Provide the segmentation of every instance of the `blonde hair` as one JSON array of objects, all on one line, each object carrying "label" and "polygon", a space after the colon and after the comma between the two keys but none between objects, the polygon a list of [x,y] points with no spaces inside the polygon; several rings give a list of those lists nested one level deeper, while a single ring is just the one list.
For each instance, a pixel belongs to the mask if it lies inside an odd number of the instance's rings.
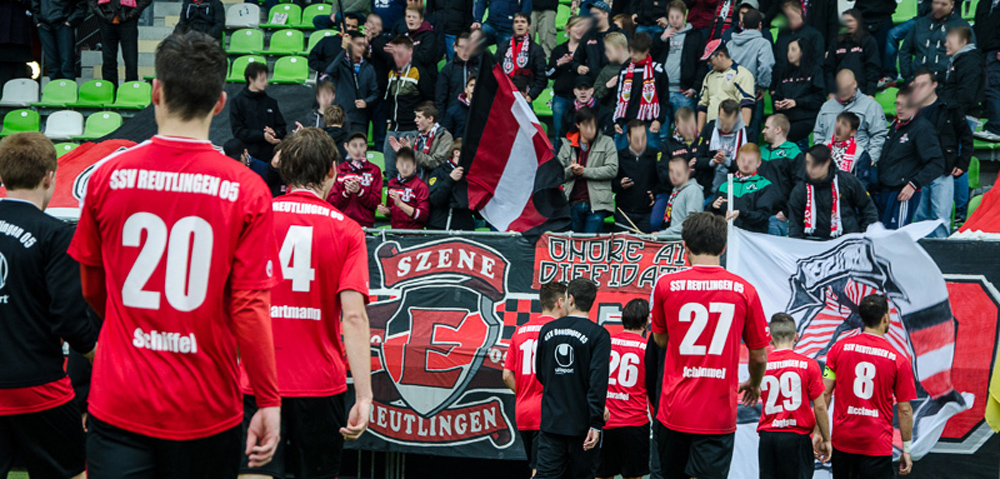
[{"label": "blonde hair", "polygon": [[574,15],[569,18],[564,31],[568,32],[577,25],[587,20],[582,16],[578,15]]},{"label": "blonde hair", "polygon": [[619,32],[611,32],[606,35],[604,39],[604,43],[612,45],[617,47],[621,49],[627,50],[628,46],[628,39],[623,33]]}]

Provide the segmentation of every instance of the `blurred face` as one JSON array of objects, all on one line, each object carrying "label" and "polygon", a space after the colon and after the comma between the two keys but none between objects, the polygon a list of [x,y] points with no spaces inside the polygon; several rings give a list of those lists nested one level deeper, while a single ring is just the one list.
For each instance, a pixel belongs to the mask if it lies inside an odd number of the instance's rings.
[{"label": "blurred face", "polygon": [[513,31],[514,35],[518,36],[522,36],[528,33],[529,27],[529,23],[527,19],[521,16],[513,18]]},{"label": "blurred face", "polygon": [[476,81],[474,78],[473,80],[469,81],[466,86],[464,91],[465,93],[467,98],[471,100],[472,96],[474,92]]},{"label": "blurred face", "polygon": [[739,112],[728,114],[720,109],[717,120],[718,127],[721,132],[728,134],[734,130],[739,116]]},{"label": "blurred face", "polygon": [[773,122],[769,116],[765,123],[764,127],[762,131],[764,138],[767,143],[772,143],[776,141],[779,134],[778,129],[774,126]]},{"label": "blurred face", "polygon": [[344,23],[347,31],[359,31],[359,21],[357,18],[345,17]]},{"label": "blurred face", "polygon": [[649,53],[648,51],[642,51],[640,52],[630,48],[630,57],[632,61],[636,63],[640,62],[644,60],[648,57]]},{"label": "blurred face", "polygon": [[330,91],[331,90],[323,89],[318,91],[316,96],[316,100],[321,110],[327,106],[332,105],[335,99],[335,94]]},{"label": "blurred face", "polygon": [[953,10],[954,6],[954,0],[933,0],[931,7],[932,14],[936,19],[940,19],[945,17],[951,14]]},{"label": "blurred face", "polygon": [[579,22],[570,29],[569,34],[573,39],[579,41],[587,32],[590,28],[590,20],[585,20]]},{"label": "blurred face", "polygon": [[929,75],[917,75],[912,82],[913,93],[912,98],[915,103],[919,105],[925,106],[932,103],[933,97],[938,84],[936,82],[932,82]]},{"label": "blurred face", "polygon": [[686,24],[686,17],[684,13],[677,9],[670,9],[668,13],[668,22],[671,28],[678,30],[682,29]]},{"label": "blurred face", "polygon": [[249,82],[248,86],[251,91],[264,91],[268,84],[268,78],[266,72],[262,72],[255,78]]},{"label": "blurred face", "polygon": [[356,138],[349,141],[346,145],[346,149],[350,157],[354,159],[360,159],[365,158],[367,147],[367,143],[365,139],[360,138]]},{"label": "blurred face", "polygon": [[393,55],[394,63],[399,70],[409,64],[412,57],[412,49],[406,47],[401,45],[395,45],[393,51]]},{"label": "blurred face", "polygon": [[915,112],[908,97],[900,95],[898,95],[895,103],[897,114],[897,118],[904,121],[908,120],[913,117]]},{"label": "blurred face", "polygon": [[635,152],[640,153],[644,151],[646,147],[646,131],[644,127],[639,127],[637,128],[630,128],[628,131],[628,136],[630,148]]},{"label": "blurred face", "polygon": [[813,158],[813,156],[807,153],[805,157],[806,159],[805,164],[808,177],[814,181],[819,181],[825,179],[828,175],[831,162],[819,163]]},{"label": "blurred face", "polygon": [[755,154],[738,154],[737,159],[737,164],[739,171],[742,175],[749,175],[756,172],[761,162],[760,156]]},{"label": "blurred face", "polygon": [[411,31],[417,30],[423,22],[423,18],[416,12],[411,10],[407,10],[405,16],[405,21],[407,28]]},{"label": "blurred face", "polygon": [[842,15],[842,22],[845,26],[848,33],[853,34],[857,32],[859,25],[857,21],[853,16],[849,15]]},{"label": "blurred face", "polygon": [[842,142],[852,137],[855,133],[852,129],[850,124],[843,120],[837,120],[835,124],[835,140],[838,142]]},{"label": "blurred face", "polygon": [[416,168],[416,164],[414,159],[406,157],[397,157],[397,161],[396,166],[400,175],[404,178],[408,178],[412,176],[415,172]]},{"label": "blurred face", "polygon": [[801,60],[802,54],[801,50],[799,46],[798,42],[791,42],[788,47],[788,51],[787,56],[789,62],[795,65],[799,65]]},{"label": "blurred face", "polygon": [[669,175],[671,183],[675,188],[683,185],[688,182],[690,175],[690,169],[686,161],[671,161],[669,165]]},{"label": "blurred face", "polygon": [[847,76],[838,75],[836,80],[837,86],[837,97],[842,101],[847,101],[855,95],[857,87],[856,81]]},{"label": "blurred face", "polygon": [[611,62],[621,62],[626,53],[621,47],[609,43],[605,43],[605,55],[607,59]]},{"label": "blurred face", "polygon": [[609,14],[603,10],[599,8],[591,8],[590,11],[595,23],[595,25],[601,28],[607,28],[609,25],[608,21],[609,19]]},{"label": "blurred face", "polygon": [[422,132],[426,132],[430,130],[433,126],[435,122],[434,117],[425,117],[422,112],[415,112],[415,122],[418,130]]},{"label": "blurred face", "polygon": [[378,16],[371,15],[366,18],[365,28],[367,35],[376,35],[380,33],[382,29],[382,20]]},{"label": "blurred face", "polygon": [[675,119],[676,129],[683,137],[692,139],[698,137],[698,130],[696,117],[693,116],[689,118],[681,120]]},{"label": "blurred face", "polygon": [[709,62],[713,69],[720,72],[725,70],[730,67],[731,63],[729,59],[725,56],[718,53],[715,53],[710,57]]},{"label": "blurred face", "polygon": [[581,137],[585,142],[589,143],[594,140],[596,136],[597,130],[595,121],[591,120],[577,125],[579,129]]},{"label": "blurred face", "polygon": [[455,54],[463,61],[467,61],[470,56],[468,49],[469,41],[463,38],[464,39],[456,39],[454,44]]},{"label": "blurred face", "polygon": [[959,34],[948,34],[946,37],[945,49],[948,56],[953,56],[962,48],[966,45],[966,43]]},{"label": "blurred face", "polygon": [[793,29],[797,29],[801,27],[803,22],[801,13],[799,9],[791,7],[783,7],[782,10],[789,22],[789,26]]},{"label": "blurred face", "polygon": [[594,90],[595,89],[582,86],[574,89],[574,94],[577,101],[583,104],[585,104],[589,102],[593,96]]},{"label": "blurred face", "polygon": [[367,51],[368,45],[366,37],[363,36],[352,39],[353,49],[352,53],[353,57],[357,60]]}]

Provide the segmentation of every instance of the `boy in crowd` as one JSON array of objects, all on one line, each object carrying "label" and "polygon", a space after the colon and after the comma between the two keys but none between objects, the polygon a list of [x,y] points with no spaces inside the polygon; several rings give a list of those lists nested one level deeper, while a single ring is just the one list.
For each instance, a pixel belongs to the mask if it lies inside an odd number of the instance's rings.
[{"label": "boy in crowd", "polygon": [[561,137],[558,157],[564,168],[564,180],[563,189],[570,203],[571,227],[573,231],[585,233],[598,233],[603,231],[604,218],[615,211],[615,202],[612,193],[612,182],[619,170],[618,156],[612,139],[598,130],[593,110],[589,108],[583,108],[575,112],[574,122],[577,135],[573,139]]},{"label": "boy in crowd", "polygon": [[[230,122],[233,136],[241,140],[252,156],[270,164],[276,146],[286,134],[286,124],[276,100],[266,94],[268,83],[268,66],[263,63],[255,62],[249,64],[244,73],[247,84],[232,100],[230,107]],[[273,195],[279,196],[281,183],[279,175],[273,167],[269,167],[265,180]]]},{"label": "boy in crowd", "polygon": [[654,61],[650,55],[651,39],[647,33],[637,33],[630,42],[630,62],[619,72],[616,98],[617,102],[614,113],[616,145],[623,149],[627,140],[623,127],[634,121],[640,121],[645,127],[647,140],[652,149],[658,149],[660,144],[660,130],[666,124],[669,107],[669,82],[661,64]]},{"label": "boy in crowd", "polygon": [[761,157],[762,163],[759,169],[759,174],[768,180],[779,189],[782,200],[779,211],[770,219],[768,233],[779,236],[786,236],[788,228],[785,203],[796,183],[802,176],[802,153],[797,144],[786,139],[791,124],[785,114],[778,113],[768,117],[764,124],[763,135],[765,143],[761,148]]},{"label": "boy in crowd", "polygon": [[687,5],[681,0],[672,0],[668,7],[668,26],[663,32],[654,38],[653,49],[656,58],[663,58],[663,67],[669,81],[670,103],[674,111],[683,107],[695,108],[696,96],[707,72],[707,66],[699,60],[705,46],[705,41],[702,33],[687,22]]},{"label": "boy in crowd", "polygon": [[[403,34],[412,40],[413,46],[413,64],[423,68],[422,72],[429,74],[432,81],[436,80],[438,73],[437,63],[441,58],[443,50],[438,48],[435,32],[430,23],[425,21],[422,2],[408,2],[404,17],[405,30]],[[433,86],[430,93],[433,94]]]},{"label": "boy in crowd", "polygon": [[526,100],[530,103],[541,94],[548,82],[546,75],[546,54],[528,33],[531,22],[529,13],[516,13],[513,18],[513,35],[506,41],[498,44],[495,57],[500,61],[504,73],[512,78],[519,76],[527,78],[529,85]]},{"label": "boy in crowd", "polygon": [[413,147],[417,164],[422,172],[420,176],[424,177],[447,160],[450,156],[450,147],[453,141],[451,133],[437,122],[439,117],[437,108],[429,101],[418,105],[415,111],[415,121],[419,133],[413,143]]},{"label": "boy in crowd", "polygon": [[301,120],[296,122],[295,132],[305,127],[313,127],[322,128],[325,126],[324,113],[326,107],[332,105],[336,99],[336,87],[334,83],[330,81],[318,81],[315,86],[315,102],[313,108],[308,115]]},{"label": "boy in crowd", "polygon": [[623,64],[629,61],[628,40],[623,32],[612,32],[604,37],[604,48],[605,56],[608,62],[598,73],[593,84],[595,89],[594,96],[600,104],[608,108],[614,108],[616,104],[615,94],[617,90],[618,76],[622,69]]},{"label": "boy in crowd", "polygon": [[660,224],[666,228],[661,231],[662,235],[680,236],[685,219],[694,213],[704,211],[704,195],[702,186],[691,176],[692,170],[687,159],[681,156],[674,156],[669,159],[669,176],[673,189],[668,198]]},{"label": "boy in crowd", "polygon": [[378,100],[379,92],[375,67],[365,59],[365,54],[368,50],[367,38],[361,32],[353,31],[344,35],[343,47],[346,53],[337,56],[335,60],[325,69],[325,74],[329,79],[337,84],[337,90],[342,94],[335,102],[343,108],[348,122],[349,129],[355,131],[367,131],[374,103]]},{"label": "boy in crowd", "polygon": [[[728,174],[736,171],[736,156],[741,147],[748,143],[747,128],[739,111],[741,106],[735,100],[727,99],[720,104],[717,118],[704,125],[701,135],[699,151],[695,167],[697,180],[705,189],[706,195],[713,195],[727,179]],[[705,116],[699,113],[699,121]]]},{"label": "boy in crowd", "polygon": [[534,474],[538,453],[538,435],[541,419],[542,386],[537,380],[535,372],[535,356],[541,328],[550,321],[566,316],[566,284],[554,281],[539,286],[539,301],[542,313],[517,328],[511,338],[502,375],[504,383],[516,394],[515,411],[515,422],[524,447],[529,466]]},{"label": "boy in crowd", "polygon": [[613,118],[612,111],[603,105],[599,104],[594,96],[593,80],[588,75],[582,75],[577,78],[573,92],[575,97],[572,108],[567,111],[562,122],[563,129],[556,138],[563,138],[578,131],[575,120],[576,113],[583,108],[590,108],[595,115],[598,129],[603,135],[613,138],[615,124]]},{"label": "boy in crowd", "polygon": [[842,170],[832,161],[830,148],[824,145],[815,145],[806,154],[805,168],[806,174],[804,181],[798,183],[791,193],[787,206],[788,216],[788,236],[795,238],[815,238],[824,240],[837,238],[845,234],[866,232],[868,226],[878,221],[878,213],[863,184],[851,173]]},{"label": "boy in crowd", "polygon": [[[669,219],[666,211],[672,191],[664,185],[673,185],[670,163],[673,157],[682,157],[691,168],[697,163],[696,158],[701,141],[697,127],[697,121],[694,111],[688,107],[682,107],[674,112],[674,134],[667,139],[662,149],[663,153],[658,159],[656,164],[659,188],[655,195],[655,201],[650,218],[652,231],[658,231],[669,226]],[[702,203],[699,211],[705,209]],[[686,180],[681,184],[687,184]],[[689,171],[688,176],[692,176]]]},{"label": "boy in crowd", "polygon": [[777,313],[772,317],[769,327],[771,341],[775,348],[768,356],[767,368],[761,386],[761,401],[764,406],[757,430],[760,436],[758,455],[761,478],[774,479],[799,479],[812,476],[814,471],[814,450],[824,464],[832,456],[829,447],[830,431],[827,404],[823,395],[825,389],[820,368],[816,361],[793,351],[798,335],[794,318],[786,313]]},{"label": "boy in crowd", "polygon": [[855,113],[861,121],[857,130],[856,138],[858,146],[868,152],[873,161],[880,157],[887,134],[887,122],[882,106],[872,98],[860,91],[856,80],[853,71],[849,69],[843,69],[836,74],[836,96],[824,103],[817,116],[813,132],[813,142],[819,144],[833,137],[837,116],[844,111]]},{"label": "boy in crowd", "polygon": [[387,133],[383,148],[387,178],[393,178],[396,174],[395,158],[396,150],[391,144],[405,138],[411,140],[419,134],[414,119],[416,106],[422,101],[431,99],[433,90],[430,77],[423,66],[413,65],[413,41],[405,36],[398,36],[386,47],[393,59],[396,68],[389,72],[389,80],[385,93],[385,99],[387,115]]},{"label": "boy in crowd", "polygon": [[631,120],[627,126],[628,147],[618,151],[618,172],[611,185],[615,196],[616,209],[615,218],[617,228],[624,230],[638,229],[639,232],[647,233],[651,232],[649,221],[654,202],[653,191],[657,185],[656,162],[658,152],[647,144],[646,124],[639,120]]},{"label": "boy in crowd", "polygon": [[733,218],[735,226],[748,231],[767,233],[770,218],[780,207],[782,199],[778,188],[767,179],[758,174],[761,158],[760,150],[757,145],[749,143],[740,147],[736,161],[738,169],[733,181],[733,200],[732,211],[728,212],[725,204],[728,200],[729,186],[727,181],[722,183],[712,203],[712,209],[716,214],[725,215],[727,220]]},{"label": "boy in crowd", "polygon": [[650,439],[650,425],[648,413],[648,402],[645,381],[645,359],[647,346],[644,335],[649,319],[649,300],[638,298],[628,302],[622,310],[623,331],[611,337],[611,366],[609,373],[606,406],[608,418],[604,428],[596,477],[612,479],[620,474],[623,479],[638,479],[649,473]]},{"label": "boy in crowd", "polygon": [[349,131],[344,128],[345,116],[344,109],[339,105],[331,105],[325,108],[324,116],[325,128],[322,130],[334,141],[341,159],[346,158],[348,154],[345,146],[349,137]]},{"label": "boy in crowd", "polygon": [[[473,36],[467,32],[463,32],[456,37],[454,45],[455,53],[440,71],[435,89],[435,105],[440,112],[444,112],[446,116],[453,105],[459,102],[460,95],[466,91],[470,79],[475,79],[477,75],[482,61],[483,55],[477,51],[478,45],[473,44]],[[480,38],[477,34],[476,39]]]},{"label": "boy in crowd", "polygon": [[452,134],[454,139],[460,139],[464,136],[465,126],[468,120],[472,98],[477,80],[475,76],[471,76],[467,78],[465,89],[458,95],[457,101],[452,102],[445,114],[444,119],[441,124],[444,129]]},{"label": "boy in crowd", "polygon": [[388,181],[388,205],[381,204],[377,206],[378,213],[390,217],[390,224],[393,229],[423,229],[429,215],[429,191],[427,185],[417,176],[417,165],[413,148],[403,147],[397,152],[398,160],[398,175]]},{"label": "boy in crowd", "polygon": [[705,76],[701,89],[700,99],[698,105],[698,120],[699,128],[703,128],[706,123],[715,119],[721,104],[727,100],[732,100],[738,103],[743,125],[749,125],[751,120],[756,101],[755,93],[755,80],[752,73],[744,67],[734,62],[730,56],[727,47],[719,40],[713,40],[706,45],[702,61],[707,60],[712,67],[712,71]]},{"label": "boy in crowd", "polygon": [[464,176],[464,168],[459,165],[462,142],[460,138],[451,143],[451,155],[449,159],[432,172],[428,181],[429,193],[430,213],[426,229],[470,231],[476,229],[472,211],[466,208],[460,207],[454,195],[454,187]]},{"label": "boy in crowd", "polygon": [[337,177],[328,197],[328,202],[363,227],[373,227],[374,223],[376,210],[381,201],[383,182],[382,171],[378,166],[368,161],[366,156],[367,144],[367,135],[362,132],[354,132],[349,138],[346,144],[347,154],[337,167]]},{"label": "boy in crowd", "polygon": [[868,152],[858,146],[857,133],[861,122],[859,117],[854,113],[846,111],[838,115],[834,130],[834,136],[828,144],[835,166],[841,170],[853,174],[862,184],[866,190],[870,187],[872,171],[874,164]]}]

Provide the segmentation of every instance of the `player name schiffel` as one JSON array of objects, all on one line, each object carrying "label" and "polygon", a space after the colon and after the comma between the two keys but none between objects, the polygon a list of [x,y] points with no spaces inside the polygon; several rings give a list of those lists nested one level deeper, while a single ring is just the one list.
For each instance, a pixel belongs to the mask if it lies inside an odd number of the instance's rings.
[{"label": "player name schiffel", "polygon": [[689,367],[684,367],[683,373],[683,377],[688,378],[705,378],[726,379],[726,368]]},{"label": "player name schiffel", "polygon": [[793,427],[797,425],[796,419],[777,419],[772,422],[771,427],[776,428],[782,428]]},{"label": "player name schiffel", "polygon": [[280,306],[272,306],[270,310],[271,317],[277,319],[305,319],[319,321],[322,319],[322,313],[320,309],[314,308],[287,306],[282,305]]},{"label": "player name schiffel", "polygon": [[896,360],[896,354],[885,349],[872,347],[864,345],[851,343],[844,346],[844,351],[854,351],[860,353],[882,357],[894,361]]},{"label": "player name schiffel", "polygon": [[875,418],[879,417],[879,412],[874,409],[870,409],[859,407],[848,407],[847,414],[851,415],[855,415],[871,417]]},{"label": "player name schiffel", "polygon": [[212,175],[175,172],[169,172],[140,169],[123,169],[113,171],[110,176],[108,185],[112,190],[125,189],[133,189],[181,193],[192,193],[218,197],[230,201],[236,201],[239,196],[240,183],[227,181]]},{"label": "player name schiffel", "polygon": [[670,291],[718,291],[716,290],[733,291],[739,293],[744,292],[744,284],[730,280],[672,280],[670,283]]},{"label": "player name schiffel", "polygon": [[179,333],[171,332],[162,332],[153,330],[146,333],[140,328],[135,328],[134,333],[133,346],[137,348],[142,348],[154,351],[162,351],[185,354],[192,354],[197,353],[197,342],[194,332],[183,336]]},{"label": "player name schiffel", "polygon": [[608,391],[606,395],[607,399],[612,399],[616,400],[629,401],[630,397],[629,393],[616,392]]}]

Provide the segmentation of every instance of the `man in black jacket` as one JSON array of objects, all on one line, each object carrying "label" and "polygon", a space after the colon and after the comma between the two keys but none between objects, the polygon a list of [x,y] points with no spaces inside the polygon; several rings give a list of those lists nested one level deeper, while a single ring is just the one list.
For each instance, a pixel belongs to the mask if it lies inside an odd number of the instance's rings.
[{"label": "man in black jacket", "polygon": [[985,99],[983,106],[988,121],[981,132],[977,132],[976,137],[985,141],[1000,142],[1000,28],[996,28],[1000,23],[1000,6],[995,2],[981,0],[977,6],[975,14],[974,29],[977,45],[985,57],[986,61],[986,72]]},{"label": "man in black jacket", "polygon": [[41,42],[48,76],[50,80],[61,79],[76,80],[76,27],[83,21],[87,8],[85,0],[31,0],[31,9]]},{"label": "man in black jacket", "polygon": [[343,36],[344,40],[343,46],[344,52],[333,61],[323,73],[323,77],[336,83],[336,90],[341,94],[334,101],[344,109],[348,119],[347,125],[349,131],[367,131],[373,105],[379,98],[380,94],[374,66],[364,58],[364,54],[367,50],[367,40],[364,34],[354,31],[350,31]]},{"label": "man in black jacket", "polygon": [[[233,136],[242,141],[251,156],[269,164],[274,154],[274,148],[287,133],[286,124],[275,99],[267,95],[266,90],[268,83],[268,70],[266,64],[255,62],[249,64],[244,73],[247,86],[230,101],[230,123]],[[277,170],[269,166],[268,174],[265,179],[273,195],[279,196],[281,183]]]},{"label": "man in black jacket", "polygon": [[589,312],[596,298],[598,288],[590,279],[578,278],[569,283],[566,294],[567,316],[545,324],[539,333],[535,362],[537,379],[543,387],[536,479],[559,479],[563,477],[594,477],[599,442],[604,423],[605,404],[607,393],[611,347],[610,334],[602,327],[589,319]]},{"label": "man in black jacket", "polygon": [[776,40],[774,50],[775,64],[774,71],[779,72],[788,65],[788,44],[798,39],[803,59],[809,61],[814,65],[822,65],[824,60],[827,47],[827,43],[819,31],[805,22],[802,4],[799,0],[783,0],[781,6],[782,11],[788,20],[788,26],[780,31]]},{"label": "man in black jacket", "polygon": [[470,231],[475,230],[475,224],[472,211],[466,208],[461,208],[454,194],[455,185],[464,178],[464,168],[459,165],[462,142],[459,138],[450,145],[451,154],[450,158],[435,169],[431,174],[427,182],[429,189],[430,214],[426,225],[426,229],[443,230]]},{"label": "man in black jacket", "polygon": [[513,34],[508,41],[497,44],[496,57],[505,72],[509,77],[524,76],[529,80],[529,88],[526,100],[530,103],[541,94],[548,82],[546,75],[546,59],[545,52],[528,34],[531,23],[530,16],[526,13],[516,13],[513,19]]},{"label": "man in black jacket", "polygon": [[666,125],[669,111],[669,82],[662,65],[651,58],[650,53],[652,41],[650,36],[644,33],[636,33],[630,42],[630,51],[631,61],[623,67],[618,77],[614,116],[616,136],[616,145],[621,149],[624,143],[624,126],[632,120],[639,120],[647,127],[647,140],[653,149],[658,149],[660,145],[661,129]]},{"label": "man in black jacket", "polygon": [[180,17],[174,31],[176,33],[183,33],[189,31],[200,31],[221,41],[225,30],[225,22],[226,10],[221,0],[209,0],[205,1],[193,0],[185,0],[182,5]]},{"label": "man in black jacket", "polygon": [[120,46],[125,66],[125,82],[138,81],[138,21],[144,9],[151,4],[153,0],[135,0],[130,3],[134,6],[127,6],[128,2],[124,2],[120,0],[88,0],[89,7],[98,19],[98,25],[101,37],[102,51],[102,78],[118,86],[118,50]]},{"label": "man in black jacket", "polygon": [[920,70],[916,74],[912,83],[913,93],[913,102],[920,111],[919,115],[929,121],[938,137],[945,165],[941,174],[925,187],[913,221],[940,219],[944,223],[931,234],[935,237],[947,237],[950,233],[951,212],[954,201],[955,179],[962,176],[968,169],[973,151],[973,135],[963,113],[957,105],[951,104],[937,95],[938,82],[936,74],[928,70]]},{"label": "man in black jacket", "polygon": [[708,63],[700,60],[705,47],[705,40],[701,31],[694,28],[687,20],[688,8],[682,0],[672,0],[668,8],[668,25],[664,32],[654,37],[652,47],[653,57],[659,60],[669,81],[669,101],[673,111],[683,107],[695,108],[697,95],[708,72]]},{"label": "man in black jacket", "polygon": [[471,34],[463,32],[454,39],[454,54],[441,70],[438,75],[435,94],[435,104],[440,112],[447,112],[458,100],[459,95],[464,91],[468,83],[468,79],[477,77],[483,54],[475,52],[475,46],[471,44]]},{"label": "man in black jacket", "polygon": [[869,225],[879,222],[878,211],[860,181],[852,174],[842,170],[833,163],[829,147],[822,145],[815,145],[805,154],[806,177],[804,182],[799,182],[791,193],[788,203],[788,235],[793,238],[832,239],[851,233],[864,233]]},{"label": "man in black jacket", "polygon": [[944,161],[937,132],[928,120],[917,114],[919,105],[914,104],[911,89],[905,88],[898,92],[895,104],[897,111],[896,121],[891,125],[881,153],[880,160],[876,163],[878,176],[878,193],[875,200],[880,213],[881,221],[887,229],[896,229],[910,223],[920,201],[922,190],[944,172]]},{"label": "man in black jacket", "polygon": [[982,51],[973,43],[972,28],[961,26],[949,30],[946,39],[946,52],[950,59],[949,65],[943,78],[937,78],[941,84],[941,96],[951,104],[957,106],[969,120],[975,120],[976,124],[980,115],[980,103],[983,99],[984,88],[985,62]]},{"label": "man in black jacket", "polygon": [[656,188],[658,179],[656,169],[657,157],[660,153],[647,145],[647,136],[645,124],[638,120],[631,120],[627,126],[628,147],[618,151],[619,159],[618,173],[612,183],[612,190],[616,195],[616,205],[615,222],[619,230],[632,230],[637,228],[642,233],[651,233],[650,216],[654,202],[653,192]]},{"label": "man in black jacket", "polygon": [[[814,28],[823,35],[826,45],[836,40],[840,27],[840,13],[837,0],[811,0],[802,4],[805,5],[804,16],[806,24]],[[780,13],[782,1],[778,0],[762,0],[760,4],[760,10],[765,14],[764,25],[764,31],[769,30],[771,21]]]},{"label": "man in black jacket", "polygon": [[455,44],[459,36],[468,30],[473,21],[472,15],[474,0],[428,0],[427,5],[427,12],[433,12],[431,23],[438,36],[439,50],[443,45],[446,56],[450,61],[454,56],[456,48]]}]

